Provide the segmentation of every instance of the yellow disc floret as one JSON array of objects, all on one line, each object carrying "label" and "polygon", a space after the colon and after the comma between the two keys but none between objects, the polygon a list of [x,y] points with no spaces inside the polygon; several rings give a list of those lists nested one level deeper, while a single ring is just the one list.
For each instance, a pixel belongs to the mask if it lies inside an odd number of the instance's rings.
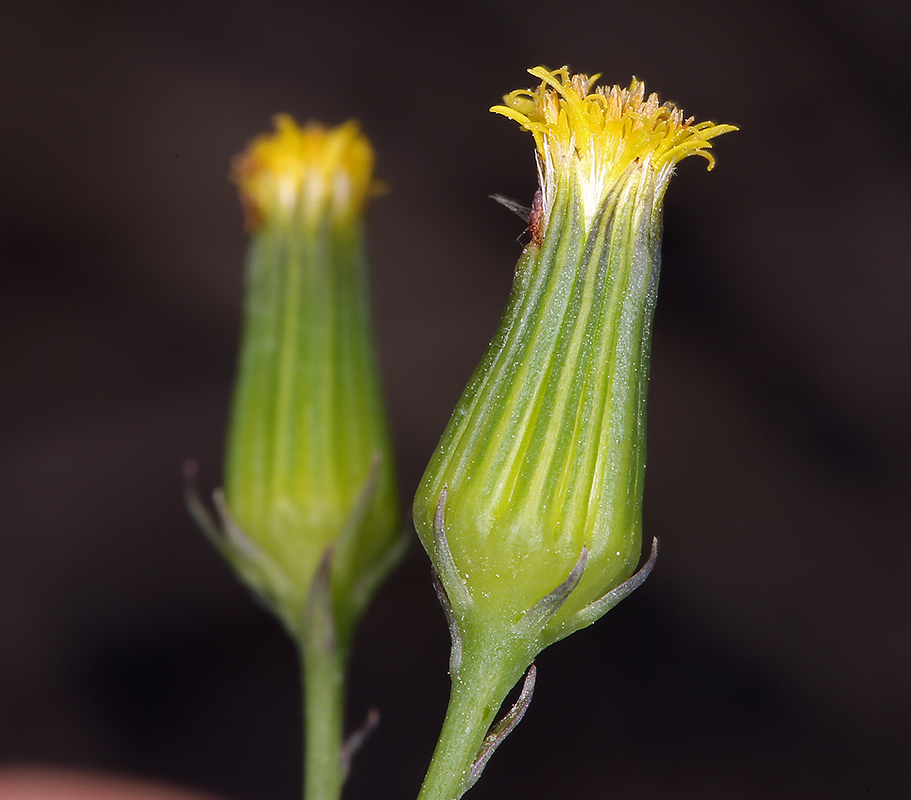
[{"label": "yellow disc floret", "polygon": [[617,86],[592,88],[599,76],[571,75],[566,67],[552,71],[540,66],[527,71],[542,82],[537,89],[519,89],[504,97],[504,105],[493,106],[491,110],[514,120],[533,134],[537,146],[540,177],[544,196],[544,214],[549,212],[557,179],[571,175],[578,179],[583,195],[583,204],[586,220],[590,221],[609,190],[633,163],[654,169],[658,186],[663,188],[676,163],[690,155],[700,155],[707,159],[710,170],[715,160],[710,152],[712,138],[738,128],[709,122],[694,123],[692,117],[684,119],[682,111],[669,103],[661,104],[654,93],[646,97],[644,83],[634,78],[628,89]]},{"label": "yellow disc floret", "polygon": [[246,151],[235,158],[232,164],[232,180],[238,185],[245,210],[248,230],[253,231],[274,220],[300,215],[306,220],[314,220],[324,213],[345,216],[361,212],[368,194],[374,187],[372,176],[375,157],[372,147],[356,121],[351,120],[335,128],[327,128],[313,121],[301,128],[290,115],[280,114],[274,117],[275,132],[261,135],[251,142]]}]

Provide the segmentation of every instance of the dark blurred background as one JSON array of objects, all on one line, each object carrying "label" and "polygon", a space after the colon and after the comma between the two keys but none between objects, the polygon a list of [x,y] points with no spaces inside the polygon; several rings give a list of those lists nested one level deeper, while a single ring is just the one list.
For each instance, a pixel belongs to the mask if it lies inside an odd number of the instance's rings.
[{"label": "dark blurred background", "polygon": [[[290,800],[299,796],[299,714],[295,656],[281,629],[246,594],[193,525],[181,505],[181,463],[193,455],[205,486],[217,486],[239,324],[245,234],[227,162],[280,111],[335,124],[355,115],[374,142],[389,193],[372,204],[370,223],[376,324],[406,507],[428,458],[505,305],[524,224],[487,197],[496,191],[529,205],[535,186],[532,138],[486,110],[508,90],[534,84],[525,67],[565,65],[624,84],[634,75],[699,118],[735,123],[743,130],[718,140],[713,174],[696,158],[682,164],[667,197],[663,275],[654,336],[645,531],[663,543],[658,565],[648,583],[601,622],[541,655],[537,695],[525,720],[496,756],[471,798],[903,798],[911,796],[911,593],[909,589],[911,158],[908,150],[911,7],[904,0],[551,2],[369,3],[12,0],[3,5],[0,46],[3,171],[0,218],[0,764],[50,764],[127,772],[221,793],[231,800]],[[356,762],[348,797],[415,797],[446,706],[448,635],[417,543],[364,620],[354,655],[349,715],[352,728],[376,705],[383,722]]]}]

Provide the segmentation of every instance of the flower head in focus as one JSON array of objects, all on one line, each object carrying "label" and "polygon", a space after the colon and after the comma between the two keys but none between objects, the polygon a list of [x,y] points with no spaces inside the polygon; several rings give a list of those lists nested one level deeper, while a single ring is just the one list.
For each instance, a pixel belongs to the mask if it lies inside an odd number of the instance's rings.
[{"label": "flower head in focus", "polygon": [[541,82],[536,88],[513,91],[490,110],[512,119],[534,136],[541,194],[529,226],[533,237],[520,258],[509,303],[493,341],[460,400],[419,487],[414,506],[417,530],[434,563],[462,630],[493,630],[492,638],[502,643],[519,630],[544,601],[552,605],[527,647],[529,654],[595,620],[633,586],[627,582],[640,559],[645,447],[645,412],[651,331],[658,281],[663,197],[676,162],[697,154],[713,165],[712,140],[735,126],[695,121],[651,93],[635,78],[628,87],[595,88],[596,77],[537,67],[528,71]]}]

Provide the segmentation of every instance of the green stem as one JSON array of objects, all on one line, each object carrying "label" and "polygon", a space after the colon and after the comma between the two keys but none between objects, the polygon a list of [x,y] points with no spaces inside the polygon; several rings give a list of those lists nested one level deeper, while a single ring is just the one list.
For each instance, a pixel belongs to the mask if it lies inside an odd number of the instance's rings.
[{"label": "green stem", "polygon": [[301,636],[300,661],[302,676],[304,731],[304,800],[339,800],[346,775],[342,761],[344,700],[344,690],[347,656],[345,648],[326,629],[309,625]]},{"label": "green stem", "polygon": [[464,793],[466,780],[484,742],[485,738],[504,699],[517,680],[516,670],[509,670],[509,677],[504,677],[503,665],[483,658],[467,657],[457,674],[453,676],[451,696],[439,739],[417,800],[456,800]]}]

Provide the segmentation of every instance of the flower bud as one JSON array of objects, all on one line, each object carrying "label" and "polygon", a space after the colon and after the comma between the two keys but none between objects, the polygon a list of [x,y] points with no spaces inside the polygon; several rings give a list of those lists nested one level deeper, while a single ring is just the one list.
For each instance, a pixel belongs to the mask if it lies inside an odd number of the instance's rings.
[{"label": "flower bud", "polygon": [[233,179],[238,185],[251,237],[247,268],[244,323],[226,454],[224,495],[220,508],[224,530],[222,550],[246,580],[267,601],[293,633],[300,628],[319,564],[324,563],[338,630],[346,636],[387,567],[400,533],[392,454],[371,338],[363,241],[363,211],[372,189],[373,149],[354,121],[331,130],[313,123],[301,128],[287,115],[275,117],[276,132],[258,137],[233,163]]},{"label": "flower bud", "polygon": [[460,400],[422,480],[413,506],[417,531],[436,568],[462,631],[482,626],[507,633],[545,600],[552,610],[542,617],[534,650],[592,622],[638,583],[615,592],[632,574],[640,558],[645,447],[645,415],[651,329],[658,280],[663,197],[675,164],[689,155],[702,155],[712,167],[711,139],[734,128],[685,118],[680,110],[645,93],[643,83],[634,79],[629,88],[592,88],[596,78],[537,67],[529,72],[541,81],[539,88],[513,92],[493,111],[516,121],[535,137],[540,188],[529,224],[531,240],[520,257],[509,303],[494,339]]}]

